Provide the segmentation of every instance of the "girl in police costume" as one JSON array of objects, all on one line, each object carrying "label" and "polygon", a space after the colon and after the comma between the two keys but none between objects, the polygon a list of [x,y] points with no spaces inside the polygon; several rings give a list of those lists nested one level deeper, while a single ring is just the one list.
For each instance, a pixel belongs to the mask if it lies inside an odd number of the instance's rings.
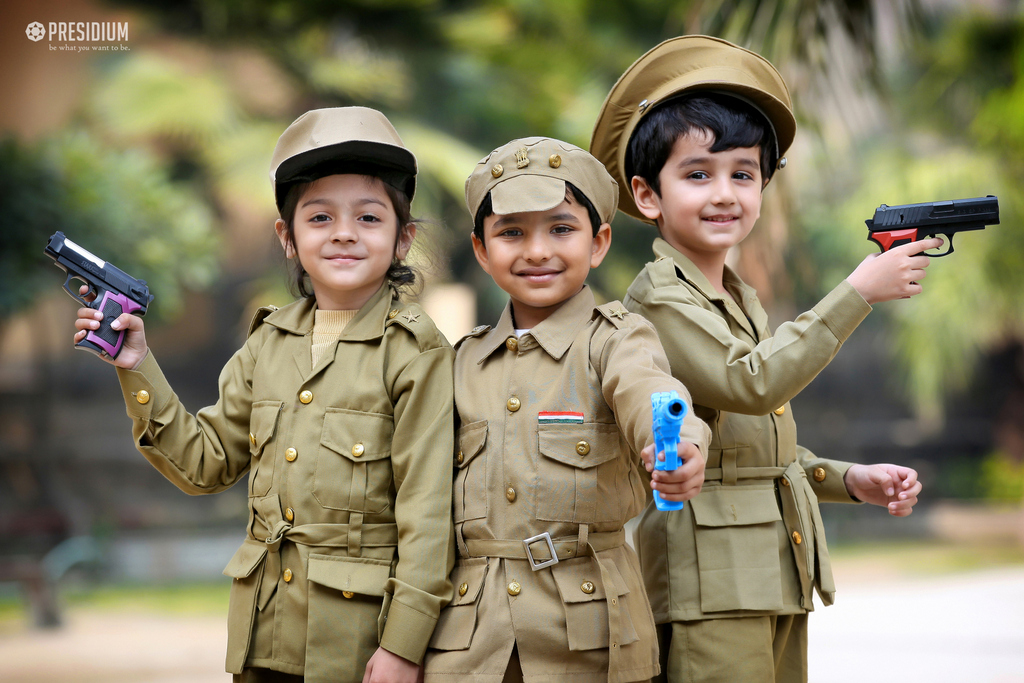
[{"label": "girl in police costume", "polygon": [[[148,349],[142,319],[125,313],[112,326],[129,331],[122,352],[114,359],[138,450],[170,481],[189,494],[209,494],[227,489],[250,472],[248,537],[224,570],[233,580],[229,613],[227,668],[237,681],[414,681],[441,607],[450,600],[453,551],[451,514],[452,394],[453,350],[420,307],[399,301],[397,290],[415,277],[403,262],[417,231],[409,209],[415,187],[416,161],[382,113],[365,107],[311,110],[288,126],[272,155],[271,178],[281,216],[274,227],[287,257],[295,262],[300,300],[280,309],[269,307],[258,310],[244,344],[219,375],[219,402],[191,416],[179,402]],[[97,312],[85,307],[78,312],[76,341],[98,326]]]}]

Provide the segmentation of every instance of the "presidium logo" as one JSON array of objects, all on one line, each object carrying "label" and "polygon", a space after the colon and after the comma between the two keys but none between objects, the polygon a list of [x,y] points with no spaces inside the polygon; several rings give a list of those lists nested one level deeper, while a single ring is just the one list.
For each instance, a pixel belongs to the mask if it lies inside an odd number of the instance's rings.
[{"label": "presidium logo", "polygon": [[[40,22],[30,22],[25,31],[28,38],[36,43],[47,37],[50,42],[50,50],[74,51],[79,52],[89,50],[126,50],[130,49],[127,45],[114,43],[128,42],[128,22],[49,22],[45,25]],[[74,45],[70,43],[94,43],[91,45]],[[95,43],[107,43],[99,46]],[[55,45],[54,40],[61,44]]]}]

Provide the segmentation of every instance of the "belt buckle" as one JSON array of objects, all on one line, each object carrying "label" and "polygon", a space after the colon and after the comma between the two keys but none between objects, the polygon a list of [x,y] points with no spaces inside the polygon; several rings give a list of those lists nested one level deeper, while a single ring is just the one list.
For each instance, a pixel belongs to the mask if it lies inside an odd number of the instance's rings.
[{"label": "belt buckle", "polygon": [[[525,548],[528,560],[532,571],[536,571],[558,563],[559,561],[551,538],[549,532],[544,532],[522,541]],[[547,544],[551,558],[541,562],[537,562],[534,558],[530,546],[533,542],[539,541],[544,540]]]}]

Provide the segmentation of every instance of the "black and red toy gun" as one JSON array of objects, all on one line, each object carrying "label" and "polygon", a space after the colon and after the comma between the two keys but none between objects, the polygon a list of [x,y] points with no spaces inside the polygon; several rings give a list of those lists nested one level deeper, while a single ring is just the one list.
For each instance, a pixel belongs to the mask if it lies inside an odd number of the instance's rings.
[{"label": "black and red toy gun", "polygon": [[881,205],[876,210],[873,218],[865,221],[869,231],[868,239],[878,244],[883,252],[900,245],[940,235],[944,235],[949,246],[946,251],[939,253],[925,252],[932,256],[944,256],[953,252],[953,235],[959,232],[984,229],[987,225],[999,224],[999,209],[997,197],[990,195],[985,197],[893,206]]}]

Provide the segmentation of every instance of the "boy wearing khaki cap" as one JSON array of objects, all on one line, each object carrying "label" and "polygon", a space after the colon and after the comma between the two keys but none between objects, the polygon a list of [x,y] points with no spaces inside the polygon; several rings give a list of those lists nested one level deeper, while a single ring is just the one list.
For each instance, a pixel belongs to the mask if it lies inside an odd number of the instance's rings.
[{"label": "boy wearing khaki cap", "polygon": [[[641,581],[637,557],[625,542],[623,524],[641,510],[648,491],[636,467],[639,453],[652,457],[651,393],[674,390],[688,402],[687,390],[673,377],[653,327],[615,302],[598,306],[585,280],[590,269],[600,264],[611,242],[609,221],[617,206],[617,185],[601,164],[583,149],[544,137],[510,141],[481,161],[466,183],[467,204],[476,221],[472,241],[479,264],[511,298],[495,328],[479,326],[456,345],[455,384],[457,427],[453,508],[459,558],[451,578],[457,594],[440,616],[425,666],[426,681],[631,681],[648,679],[659,670],[654,623]],[[708,428],[689,416],[680,430],[680,451],[686,462],[669,482],[656,485],[667,499],[688,500],[699,491]]]},{"label": "boy wearing khaki cap", "polygon": [[909,515],[921,489],[915,470],[893,465],[866,466],[823,459],[798,446],[789,400],[817,376],[875,303],[918,294],[928,258],[916,253],[939,245],[940,241],[916,243],[871,256],[816,306],[772,335],[755,291],[725,265],[727,252],[749,234],[759,214],[763,189],[775,171],[782,168],[796,128],[787,87],[775,68],[760,56],[714,37],[686,36],[662,43],[635,62],[612,88],[596,124],[590,149],[620,182],[620,207],[629,215],[657,225],[656,261],[647,265],[628,290],[624,306],[650,319],[662,337],[674,374],[691,389],[695,413],[709,424],[712,434],[704,489],[683,511],[664,513],[647,506],[638,529],[637,546],[662,645],[662,670],[669,681],[806,681],[806,613],[812,610],[812,585],[826,605],[833,603],[834,587],[817,501],[868,502],[887,507],[892,516]]}]

